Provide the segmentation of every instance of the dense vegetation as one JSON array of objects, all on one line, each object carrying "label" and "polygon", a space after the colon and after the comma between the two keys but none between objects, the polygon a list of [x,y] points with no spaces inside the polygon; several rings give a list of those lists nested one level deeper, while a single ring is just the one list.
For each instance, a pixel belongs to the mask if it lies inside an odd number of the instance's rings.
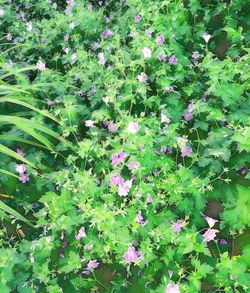
[{"label": "dense vegetation", "polygon": [[122,0],[118,1],[56,0],[0,0],[0,188],[0,292],[50,292],[126,292],[130,293],[151,292],[161,293],[232,292],[250,292],[250,143],[249,46],[250,4],[248,0]]}]

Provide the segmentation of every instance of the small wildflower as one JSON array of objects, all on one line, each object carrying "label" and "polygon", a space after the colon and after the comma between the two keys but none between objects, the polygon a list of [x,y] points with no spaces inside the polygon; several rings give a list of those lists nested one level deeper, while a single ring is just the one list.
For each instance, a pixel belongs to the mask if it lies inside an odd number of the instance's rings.
[{"label": "small wildflower", "polygon": [[85,126],[88,127],[94,127],[94,124],[95,122],[91,120],[86,120],[85,122]]},{"label": "small wildflower", "polygon": [[207,230],[203,235],[203,241],[206,242],[211,242],[209,241],[214,240],[215,236],[216,238],[216,233],[220,232],[219,231],[215,229],[207,229]]},{"label": "small wildflower", "polygon": [[137,78],[140,83],[146,82],[148,78],[148,77],[144,72],[140,74],[137,76]]},{"label": "small wildflower", "polygon": [[194,59],[198,59],[200,55],[198,51],[193,51],[192,54],[192,58]]},{"label": "small wildflower", "polygon": [[210,217],[206,216],[205,219],[207,222],[210,228],[211,228],[219,221]]},{"label": "small wildflower", "polygon": [[169,124],[171,120],[170,120],[168,116],[162,113],[161,114],[161,121],[162,123],[166,123]]},{"label": "small wildflower", "polygon": [[180,293],[179,285],[177,284],[168,284],[166,289],[165,293]]},{"label": "small wildflower", "polygon": [[98,53],[99,64],[104,65],[105,65],[106,61],[105,57],[103,52],[99,52],[101,53]]},{"label": "small wildflower", "polygon": [[105,31],[101,33],[101,37],[105,39],[111,38],[113,36],[113,32],[109,29],[106,29]]},{"label": "small wildflower", "polygon": [[192,148],[188,146],[184,146],[181,150],[181,156],[183,157],[190,156],[192,153]]},{"label": "small wildflower", "polygon": [[172,227],[173,231],[177,233],[181,232],[182,228],[183,230],[184,224],[182,220],[178,220],[172,224]]},{"label": "small wildflower", "polygon": [[127,130],[129,133],[134,134],[138,132],[140,128],[140,125],[139,124],[134,122],[130,122],[128,125]]},{"label": "small wildflower", "polygon": [[115,123],[108,123],[108,128],[109,132],[115,132],[117,129],[117,127]]},{"label": "small wildflower", "polygon": [[28,182],[30,178],[29,179],[29,175],[25,173],[21,173],[19,176],[19,181],[23,183],[24,183]]},{"label": "small wildflower", "polygon": [[25,156],[25,154],[23,150],[18,148],[16,150],[17,154],[18,154],[23,157]]},{"label": "small wildflower", "polygon": [[147,200],[145,201],[149,204],[152,204],[153,203],[153,199],[152,198],[149,193],[147,196]]},{"label": "small wildflower", "polygon": [[174,55],[172,55],[169,59],[169,64],[172,65],[176,65],[178,61],[177,57]]},{"label": "small wildflower", "polygon": [[127,196],[132,186],[132,180],[128,180],[126,181],[121,185],[118,186],[118,194],[121,196]]},{"label": "small wildflower", "polygon": [[207,44],[212,36],[210,34],[204,33],[202,36],[202,37],[205,41]]},{"label": "small wildflower", "polygon": [[75,237],[78,241],[79,240],[82,238],[86,237],[85,228],[83,227],[81,227]]},{"label": "small wildflower", "polygon": [[144,47],[142,50],[142,51],[144,58],[150,58],[152,54],[151,49],[147,47]]},{"label": "small wildflower", "polygon": [[20,174],[24,173],[27,169],[27,168],[25,164],[16,164],[15,168],[18,173]]},{"label": "small wildflower", "polygon": [[134,263],[138,260],[139,260],[143,259],[143,256],[142,252],[138,251],[133,247],[129,247],[127,252],[124,255],[124,260],[128,262]]},{"label": "small wildflower", "polygon": [[111,158],[112,160],[112,164],[115,168],[117,166],[125,160],[126,156],[127,155],[123,152],[121,152],[113,154]]},{"label": "small wildflower", "polygon": [[173,86],[170,85],[166,87],[166,91],[170,92],[174,91],[174,90]]},{"label": "small wildflower", "polygon": [[190,113],[185,113],[184,116],[184,120],[187,121],[187,122],[192,120],[193,119],[193,115]]},{"label": "small wildflower", "polygon": [[36,65],[37,69],[41,71],[44,71],[46,68],[45,63],[44,63],[40,60],[39,60]]},{"label": "small wildflower", "polygon": [[165,41],[165,39],[163,35],[158,35],[156,39],[156,43],[160,45],[163,45]]},{"label": "small wildflower", "polygon": [[131,161],[128,167],[129,170],[133,172],[134,170],[139,168],[140,167],[140,163],[139,162]]},{"label": "small wildflower", "polygon": [[125,181],[119,173],[116,174],[111,177],[110,177],[109,181],[109,185],[112,186],[119,186],[123,185]]},{"label": "small wildflower", "polygon": [[228,242],[224,239],[220,239],[219,243],[222,245],[226,245],[227,243]]},{"label": "small wildflower", "polygon": [[69,24],[69,27],[72,31],[75,27],[75,24],[73,22]]},{"label": "small wildflower", "polygon": [[148,29],[147,30],[146,28],[145,33],[147,36],[147,37],[151,38],[152,36],[152,31]]},{"label": "small wildflower", "polygon": [[144,221],[143,217],[141,213],[141,212],[140,210],[136,216],[136,221],[142,226],[146,226],[148,223],[148,221]]},{"label": "small wildflower", "polygon": [[134,21],[137,23],[139,23],[141,20],[143,18],[139,15],[138,15],[134,17]]}]

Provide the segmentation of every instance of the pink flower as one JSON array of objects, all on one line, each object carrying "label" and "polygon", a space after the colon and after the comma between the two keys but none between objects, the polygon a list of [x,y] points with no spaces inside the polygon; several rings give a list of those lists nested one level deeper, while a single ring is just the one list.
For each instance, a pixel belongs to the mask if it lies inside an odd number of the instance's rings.
[{"label": "pink flower", "polygon": [[108,123],[108,128],[109,132],[115,132],[117,129],[117,127],[115,123]]},{"label": "pink flower", "polygon": [[156,39],[156,43],[160,45],[163,45],[165,41],[165,39],[163,35],[158,35]]},{"label": "pink flower", "polygon": [[198,51],[193,51],[192,54],[192,58],[194,59],[198,59],[200,55]]},{"label": "pink flower", "polygon": [[24,151],[21,149],[17,148],[16,151],[20,156],[24,157],[25,155]]},{"label": "pink flower", "polygon": [[172,65],[176,65],[178,61],[177,57],[174,55],[172,55],[169,59],[169,64]]},{"label": "pink flower", "polygon": [[24,164],[16,164],[16,167],[15,165],[16,169],[15,167],[16,171],[20,174],[24,173],[27,169],[26,165]]},{"label": "pink flower", "polygon": [[219,221],[210,217],[206,216],[205,219],[207,222],[210,228],[211,228]]},{"label": "pink flower", "polygon": [[19,181],[23,183],[25,183],[29,181],[29,175],[25,173],[21,173],[19,176]]},{"label": "pink flower", "polygon": [[94,124],[95,122],[91,120],[86,120],[85,122],[85,126],[88,127],[94,127]]},{"label": "pink flower", "polygon": [[204,33],[202,36],[202,37],[205,41],[207,44],[212,36],[210,34]]},{"label": "pink flower", "polygon": [[143,255],[142,252],[138,251],[133,247],[129,247],[127,252],[124,255],[124,260],[128,262],[134,263],[138,260],[142,260],[143,259]]},{"label": "pink flower", "polygon": [[119,186],[123,185],[125,181],[124,180],[119,173],[115,174],[114,176],[110,177],[109,181],[109,185],[112,187],[113,186]]},{"label": "pink flower", "polygon": [[106,29],[105,31],[101,33],[101,37],[105,39],[111,38],[113,36],[113,32],[109,29]]},{"label": "pink flower", "polygon": [[139,15],[138,15],[134,17],[134,21],[137,23],[141,21],[142,17]]},{"label": "pink flower", "polygon": [[162,123],[166,123],[169,124],[170,122],[170,120],[168,116],[162,113],[161,116],[161,121]]},{"label": "pink flower", "polygon": [[164,53],[160,53],[157,58],[158,58],[158,60],[163,62],[164,61],[166,60],[166,55]]},{"label": "pink flower", "polygon": [[192,101],[190,104],[189,102],[188,109],[189,114],[190,113],[194,110],[195,107]]},{"label": "pink flower", "polygon": [[146,47],[145,46],[142,50],[142,51],[144,58],[150,58],[152,54],[151,51],[152,50]]},{"label": "pink flower", "polygon": [[177,143],[182,146],[184,146],[188,140],[187,139],[182,137],[178,137],[177,139]]},{"label": "pink flower", "polygon": [[77,54],[75,53],[74,52],[71,56],[71,60],[73,61],[77,60]]},{"label": "pink flower", "polygon": [[216,238],[216,233],[220,232],[219,231],[215,229],[207,229],[207,230],[203,235],[203,239],[204,237],[203,241],[208,242],[212,240],[214,240],[215,236]]},{"label": "pink flower", "polygon": [[184,146],[181,150],[181,156],[183,157],[190,156],[192,153],[192,148],[188,146]]},{"label": "pink flower", "polygon": [[82,238],[86,237],[85,228],[83,227],[81,227],[78,232],[76,236],[74,237],[78,240],[80,240]]},{"label": "pink flower", "polygon": [[144,221],[142,214],[141,216],[141,212],[140,210],[136,216],[136,221],[142,226],[144,226],[148,224],[148,221]]},{"label": "pink flower", "polygon": [[127,130],[128,132],[134,134],[138,132],[140,128],[139,124],[135,122],[130,122],[128,125]]},{"label": "pink flower", "polygon": [[140,74],[137,76],[137,78],[140,83],[146,82],[148,78],[148,77],[144,72]]},{"label": "pink flower", "polygon": [[150,39],[152,35],[152,30],[151,32],[148,28],[147,30],[146,28],[145,33]]},{"label": "pink flower", "polygon": [[39,60],[36,65],[37,69],[41,71],[44,71],[46,68],[45,63],[44,63],[40,60]]},{"label": "pink flower", "polygon": [[45,238],[46,242],[50,243],[51,242],[51,238],[52,237],[48,236],[46,237]]},{"label": "pink flower", "polygon": [[99,261],[98,263],[96,259],[94,260],[90,260],[88,264],[87,263],[87,267],[85,271],[83,271],[84,274],[89,275],[91,271],[99,266]]},{"label": "pink flower", "polygon": [[90,244],[86,246],[86,250],[92,250],[93,246],[93,244],[91,242]]},{"label": "pink flower", "polygon": [[183,230],[184,224],[182,220],[178,220],[172,224],[172,227],[173,231],[177,233],[181,232],[182,228]]},{"label": "pink flower", "polygon": [[179,285],[177,284],[168,284],[166,289],[165,293],[180,293]]},{"label": "pink flower", "polygon": [[193,119],[193,115],[190,113],[185,113],[184,116],[184,120],[187,121],[187,122],[192,120]]},{"label": "pink flower", "polygon": [[140,167],[140,163],[139,162],[131,161],[128,167],[129,170],[133,172],[134,170],[139,168]]},{"label": "pink flower", "polygon": [[118,194],[121,196],[127,196],[132,186],[132,180],[128,180],[126,181],[121,185],[118,186]]},{"label": "pink flower", "polygon": [[112,164],[115,168],[117,166],[125,160],[126,156],[127,155],[123,152],[121,152],[113,154],[111,158],[112,160]]},{"label": "pink flower", "polygon": [[147,196],[147,200],[145,201],[149,204],[152,204],[153,203],[153,199],[152,198],[149,193]]}]

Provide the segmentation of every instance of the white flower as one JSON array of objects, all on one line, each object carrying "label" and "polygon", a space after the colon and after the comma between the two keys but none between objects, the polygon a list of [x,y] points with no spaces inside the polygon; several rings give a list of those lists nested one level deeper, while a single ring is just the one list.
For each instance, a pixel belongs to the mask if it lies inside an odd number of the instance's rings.
[{"label": "white flower", "polygon": [[207,44],[212,36],[210,34],[204,33],[202,36],[202,37],[205,41]]},{"label": "white flower", "polygon": [[161,122],[169,124],[167,123],[170,123],[170,119],[164,114],[161,114]]},{"label": "white flower", "polygon": [[139,124],[134,122],[130,122],[128,125],[127,130],[128,132],[134,134],[138,132],[140,128],[140,125]]},{"label": "white flower", "polygon": [[76,53],[73,53],[71,57],[71,60],[74,61],[78,58],[77,57]]},{"label": "white flower", "polygon": [[75,28],[75,24],[73,22],[69,24],[69,28],[73,30]]},{"label": "white flower", "polygon": [[138,81],[141,83],[146,82],[148,78],[148,76],[143,72],[137,76]]},{"label": "white flower", "polygon": [[43,62],[39,60],[36,65],[37,69],[41,71],[44,71],[46,68],[45,63],[43,63]]},{"label": "white flower", "polygon": [[108,104],[110,100],[108,96],[104,97],[103,96],[102,101],[106,104]]},{"label": "white flower", "polygon": [[1,7],[0,12],[0,17],[4,17],[3,16],[5,12]]},{"label": "white flower", "polygon": [[152,54],[151,53],[151,49],[150,49],[146,47],[145,46],[142,50],[142,52],[144,56],[144,58],[150,58]]},{"label": "white flower", "polygon": [[88,127],[94,127],[94,121],[90,120],[86,120],[85,122],[85,126]]},{"label": "white flower", "polygon": [[106,60],[103,52],[102,52],[98,54],[99,62],[99,64],[104,65],[106,62]]},{"label": "white flower", "polygon": [[26,24],[27,28],[28,31],[32,31],[32,23],[30,22]]}]

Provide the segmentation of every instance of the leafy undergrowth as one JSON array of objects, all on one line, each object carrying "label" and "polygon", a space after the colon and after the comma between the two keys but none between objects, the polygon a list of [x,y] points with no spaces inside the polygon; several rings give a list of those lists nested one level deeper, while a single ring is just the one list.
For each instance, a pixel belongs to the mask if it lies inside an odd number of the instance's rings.
[{"label": "leafy undergrowth", "polygon": [[47,0],[14,0],[0,2],[0,170],[1,176],[0,199],[1,234],[0,245],[0,292],[50,292],[135,292],[177,293],[216,292],[250,292],[250,149],[249,42],[250,6],[248,1],[166,0],[89,1],[83,0],[51,1]]}]

